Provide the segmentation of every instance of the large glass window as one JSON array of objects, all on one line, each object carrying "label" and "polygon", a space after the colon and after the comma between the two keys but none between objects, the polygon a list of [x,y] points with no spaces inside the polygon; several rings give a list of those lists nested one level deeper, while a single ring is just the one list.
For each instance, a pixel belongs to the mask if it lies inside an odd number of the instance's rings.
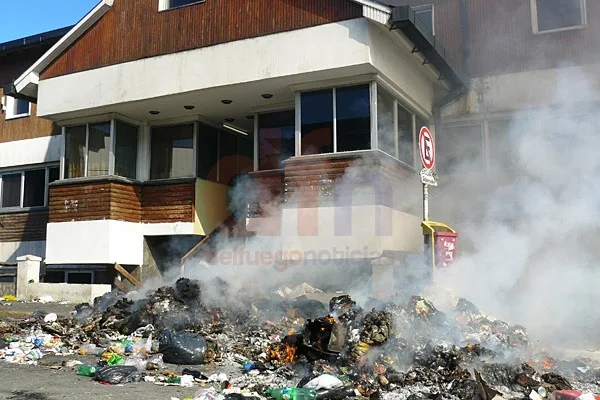
[{"label": "large glass window", "polygon": [[151,136],[151,168],[150,179],[156,179],[175,178],[193,176],[194,172],[193,159],[193,142],[194,124],[187,124],[185,125],[176,125],[153,128]]},{"label": "large glass window", "polygon": [[138,148],[138,127],[120,121],[116,121],[115,124],[116,135],[115,140],[115,175],[121,176],[133,179],[137,178],[136,177],[137,154]]},{"label": "large glass window", "polygon": [[8,174],[2,175],[2,185],[1,189],[2,195],[2,204],[1,204],[3,208],[16,207],[21,207],[21,187],[22,173],[12,173]]},{"label": "large glass window", "polygon": [[65,178],[71,178],[81,177],[85,176],[85,158],[86,136],[86,125],[67,127],[65,130]]},{"label": "large glass window", "polygon": [[409,165],[413,165],[414,161],[414,155],[413,114],[401,105],[394,97],[381,87],[378,87],[378,145],[379,149]]},{"label": "large glass window", "polygon": [[370,149],[370,90],[369,85],[362,85],[360,86],[346,87],[336,89],[336,125],[337,151],[340,152]]},{"label": "large glass window", "polygon": [[37,169],[35,170],[25,171],[25,179],[24,194],[23,207],[29,207],[44,206],[46,187],[46,169]]},{"label": "large glass window", "polygon": [[198,137],[197,176],[202,179],[216,182],[219,156],[218,149],[219,133],[218,129],[204,124],[200,124],[199,127]]},{"label": "large glass window", "polygon": [[284,111],[275,113],[261,114],[259,117],[259,147],[258,151],[259,157],[259,170],[280,169],[283,161],[295,155],[295,111]]},{"label": "large glass window", "polygon": [[407,164],[412,165],[413,163],[413,127],[412,114],[407,110],[398,104],[397,107],[398,129],[397,142],[397,152],[396,157]]},{"label": "large glass window", "polygon": [[88,171],[88,176],[101,176],[109,174],[109,160],[110,138],[111,122],[103,122],[105,123],[91,124],[89,126],[88,153],[88,163],[87,167]]},{"label": "large glass window", "polygon": [[334,133],[333,126],[333,90],[320,91],[307,93],[303,93],[301,99],[301,154],[304,155],[324,153],[333,153],[333,137]]},{"label": "large glass window", "polygon": [[48,183],[58,179],[59,171],[59,166],[50,166],[48,167],[40,167],[33,169],[0,173],[0,208],[39,207],[46,206],[48,186],[46,182],[48,176]]}]

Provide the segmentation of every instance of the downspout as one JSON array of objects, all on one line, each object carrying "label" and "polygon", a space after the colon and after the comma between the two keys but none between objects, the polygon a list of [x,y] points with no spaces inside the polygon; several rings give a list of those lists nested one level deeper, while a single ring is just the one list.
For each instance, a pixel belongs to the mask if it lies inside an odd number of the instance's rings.
[{"label": "downspout", "polygon": [[459,0],[459,13],[461,33],[462,43],[463,73],[468,79],[471,76],[470,71],[470,35],[469,12],[468,7],[467,0]]}]

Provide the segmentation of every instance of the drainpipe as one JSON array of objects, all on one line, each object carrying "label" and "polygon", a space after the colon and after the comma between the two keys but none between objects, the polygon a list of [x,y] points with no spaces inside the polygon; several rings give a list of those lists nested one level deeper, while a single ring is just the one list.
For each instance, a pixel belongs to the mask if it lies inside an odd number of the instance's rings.
[{"label": "drainpipe", "polygon": [[464,75],[468,78],[470,78],[470,35],[469,12],[468,7],[467,0],[459,0],[459,14],[460,24],[462,43],[462,49],[463,67]]}]

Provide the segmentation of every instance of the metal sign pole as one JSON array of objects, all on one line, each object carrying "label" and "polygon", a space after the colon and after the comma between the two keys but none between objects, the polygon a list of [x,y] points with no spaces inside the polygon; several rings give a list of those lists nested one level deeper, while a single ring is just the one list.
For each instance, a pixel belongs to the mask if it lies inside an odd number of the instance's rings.
[{"label": "metal sign pole", "polygon": [[429,218],[429,201],[428,184],[423,183],[423,220],[428,222]]}]

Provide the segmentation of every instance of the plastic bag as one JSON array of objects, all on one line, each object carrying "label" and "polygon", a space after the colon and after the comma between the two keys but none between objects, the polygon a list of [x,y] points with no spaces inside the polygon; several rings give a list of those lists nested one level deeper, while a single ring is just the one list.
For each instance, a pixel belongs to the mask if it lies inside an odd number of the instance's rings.
[{"label": "plastic bag", "polygon": [[317,377],[306,383],[303,387],[317,390],[324,389],[330,389],[328,390],[339,388],[344,386],[343,382],[335,376],[327,374],[322,375]]},{"label": "plastic bag", "polygon": [[166,330],[159,335],[159,350],[163,355],[163,359],[166,363],[190,365],[197,365],[204,363],[205,352],[207,349],[207,344],[204,338],[199,335],[189,332],[173,332]]},{"label": "plastic bag", "polygon": [[134,382],[139,382],[141,379],[141,374],[135,366],[109,366],[97,370],[95,376],[95,380],[102,382],[106,382],[113,385]]}]

